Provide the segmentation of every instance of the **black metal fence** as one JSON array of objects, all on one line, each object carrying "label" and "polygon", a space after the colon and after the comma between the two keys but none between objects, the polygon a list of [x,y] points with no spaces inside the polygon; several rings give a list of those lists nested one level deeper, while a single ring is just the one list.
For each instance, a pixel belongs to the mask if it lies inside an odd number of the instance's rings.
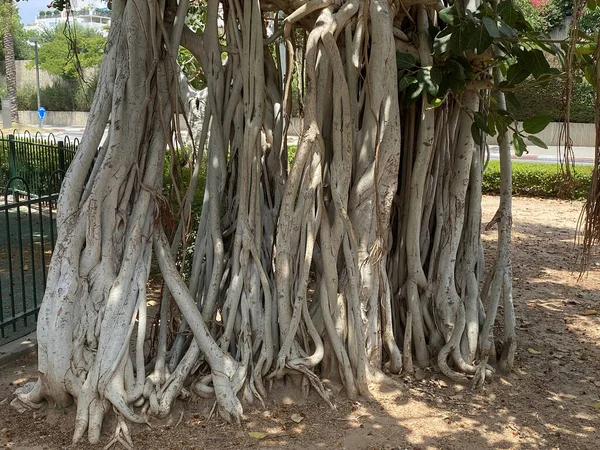
[{"label": "black metal fence", "polygon": [[0,346],[35,330],[37,316],[46,285],[47,272],[56,239],[56,203],[63,177],[74,156],[78,143],[77,138],[72,143],[68,138],[58,142],[53,135],[43,138],[39,133],[34,136],[26,134],[21,136],[0,134]]},{"label": "black metal fence", "polygon": [[[38,132],[34,136],[27,132],[20,135],[13,134],[5,135],[0,131],[0,187],[7,186],[10,179],[14,179],[11,188],[21,190],[37,197],[58,192],[59,186],[52,186],[53,174],[59,170],[65,172],[72,161],[79,143],[78,139],[72,141],[67,137],[62,140],[57,141],[54,135],[50,133],[46,138]],[[28,189],[21,183],[18,179],[23,179]],[[53,192],[48,192],[49,188]]]}]

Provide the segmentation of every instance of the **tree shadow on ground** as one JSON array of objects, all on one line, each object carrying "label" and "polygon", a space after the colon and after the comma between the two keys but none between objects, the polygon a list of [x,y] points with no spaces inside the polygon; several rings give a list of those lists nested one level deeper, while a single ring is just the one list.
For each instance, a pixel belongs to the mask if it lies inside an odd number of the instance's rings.
[{"label": "tree shadow on ground", "polygon": [[[455,385],[431,368],[417,373],[417,377],[391,376],[392,381],[373,387],[373,399],[348,400],[342,395],[336,397],[337,410],[332,410],[313,393],[305,400],[298,387],[290,389],[276,384],[265,405],[245,406],[246,415],[241,427],[230,425],[215,417],[209,418],[213,403],[196,399],[178,403],[167,422],[152,421],[152,427],[133,427],[135,447],[143,449],[227,449],[250,448],[333,449],[430,449],[477,450],[487,448],[597,450],[600,446],[598,427],[600,416],[600,316],[591,312],[600,310],[600,278],[597,265],[580,283],[572,272],[574,223],[570,226],[542,225],[516,215],[513,248],[515,305],[517,314],[519,348],[513,373],[497,377],[481,391],[473,392],[468,385]],[[74,411],[50,408],[45,415],[24,414],[19,417],[5,402],[0,405],[0,446],[13,441],[15,448],[53,448],[101,449],[109,440],[114,427],[114,418],[107,421],[101,445],[93,446],[84,443],[69,447],[74,425]],[[34,356],[0,369],[0,402],[15,390],[11,383],[35,376],[36,362]],[[489,230],[484,237],[489,262],[495,252],[496,230]],[[502,334],[501,310],[495,334]]]}]

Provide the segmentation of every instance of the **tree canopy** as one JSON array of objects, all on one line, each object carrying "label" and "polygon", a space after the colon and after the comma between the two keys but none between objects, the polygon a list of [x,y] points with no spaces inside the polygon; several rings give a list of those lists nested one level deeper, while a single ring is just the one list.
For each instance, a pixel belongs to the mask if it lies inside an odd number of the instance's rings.
[{"label": "tree canopy", "polygon": [[47,29],[39,35],[39,61],[40,67],[49,73],[60,76],[66,80],[73,81],[79,77],[78,68],[92,68],[99,67],[103,57],[106,38],[95,30],[75,24],[68,23],[52,29]]}]

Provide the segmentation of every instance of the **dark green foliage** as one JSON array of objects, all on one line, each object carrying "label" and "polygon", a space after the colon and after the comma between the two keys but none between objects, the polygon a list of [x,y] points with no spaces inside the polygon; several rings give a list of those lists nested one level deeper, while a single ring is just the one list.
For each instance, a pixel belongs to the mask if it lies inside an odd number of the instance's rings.
[{"label": "dark green foliage", "polygon": [[[41,104],[47,111],[89,111],[97,83],[97,78],[95,77],[87,84],[78,81],[74,82],[61,80],[55,81],[52,85],[40,88],[40,98]],[[33,111],[37,110],[37,102],[36,89],[34,85],[26,85],[18,90],[18,102],[19,110],[24,110]]]},{"label": "dark green foliage", "polygon": [[[520,105],[516,105],[509,103],[508,108],[509,112],[515,116],[518,120],[522,121],[536,115],[550,115],[553,121],[561,121],[564,111],[564,88],[565,84],[564,80],[555,79],[551,81],[545,86],[537,84],[529,84],[518,90],[515,94]],[[571,103],[571,122],[580,123],[594,123],[594,91],[593,86],[586,82],[574,83],[573,94],[573,100]]]},{"label": "dark green foliage", "polygon": [[[556,198],[572,200],[586,200],[591,184],[592,178],[592,166],[578,166],[573,174],[573,186],[569,185],[564,179],[559,166],[555,164],[549,164],[518,162],[512,163],[513,171],[513,196],[527,196],[549,198]],[[499,194],[500,172],[500,166],[498,161],[490,161],[483,175],[482,189],[484,194]]]}]

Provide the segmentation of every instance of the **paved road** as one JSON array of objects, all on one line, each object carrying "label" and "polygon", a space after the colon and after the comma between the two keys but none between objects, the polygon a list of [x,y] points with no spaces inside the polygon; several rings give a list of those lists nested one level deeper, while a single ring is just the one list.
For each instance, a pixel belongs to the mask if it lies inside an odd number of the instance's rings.
[{"label": "paved road", "polygon": [[[529,152],[520,157],[515,156],[513,152],[512,161],[551,163],[559,163],[559,148],[556,146],[551,146],[547,149],[534,146],[527,146]],[[595,149],[592,147],[573,147],[573,151],[575,156],[575,165],[593,165]],[[490,145],[490,159],[495,160],[499,160],[499,147],[496,145]],[[560,154],[562,154],[562,149],[560,149]]]},{"label": "paved road", "polygon": [[[559,162],[558,146],[551,146],[547,149],[535,146],[527,146],[529,152],[520,157],[513,155],[513,161],[524,161],[522,162],[532,161],[546,163],[555,163]],[[84,127],[44,127],[44,133],[54,133],[57,140],[63,140],[67,135],[71,140],[77,138],[81,139],[85,129]],[[593,165],[594,161],[594,147],[574,147],[575,163],[581,165]],[[499,160],[499,149],[497,145],[490,145],[490,159],[495,160]],[[296,136],[289,136],[288,143],[296,145],[298,139]]]}]

